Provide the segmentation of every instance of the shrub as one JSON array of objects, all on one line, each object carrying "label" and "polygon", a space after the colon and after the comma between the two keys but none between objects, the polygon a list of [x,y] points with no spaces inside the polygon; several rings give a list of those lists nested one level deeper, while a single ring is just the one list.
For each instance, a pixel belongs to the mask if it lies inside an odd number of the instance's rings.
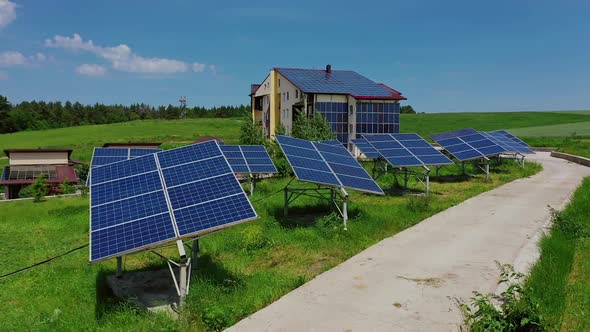
[{"label": "shrub", "polygon": [[303,112],[298,114],[293,124],[292,132],[292,136],[298,138],[315,141],[324,140],[332,140],[336,138],[336,136],[327,120],[318,110],[308,118]]},{"label": "shrub", "polygon": [[479,292],[475,292],[469,304],[459,302],[459,306],[464,316],[464,322],[468,330],[476,332],[485,331],[545,331],[545,329],[541,324],[541,318],[539,314],[539,304],[530,296],[525,291],[522,285],[524,274],[515,272],[513,267],[509,264],[502,265],[497,262],[498,267],[501,272],[501,277],[498,283],[507,285],[507,289],[501,293],[499,300],[500,303],[499,308],[492,303],[493,294],[489,294],[485,295]]},{"label": "shrub", "polygon": [[407,205],[409,210],[413,212],[423,212],[428,210],[430,205],[430,198],[427,196],[417,196],[413,195],[408,197]]},{"label": "shrub", "polygon": [[230,324],[227,318],[229,316],[222,307],[215,304],[209,306],[205,306],[203,309],[202,319],[204,324],[206,325],[208,329],[215,331],[221,331]]},{"label": "shrub", "polygon": [[59,184],[60,193],[63,194],[70,194],[75,193],[76,190],[74,186],[69,183],[66,178],[62,183]]},{"label": "shrub", "polygon": [[32,191],[34,199],[35,202],[39,202],[43,201],[48,192],[47,184],[46,183],[45,176],[40,176],[32,185]]}]

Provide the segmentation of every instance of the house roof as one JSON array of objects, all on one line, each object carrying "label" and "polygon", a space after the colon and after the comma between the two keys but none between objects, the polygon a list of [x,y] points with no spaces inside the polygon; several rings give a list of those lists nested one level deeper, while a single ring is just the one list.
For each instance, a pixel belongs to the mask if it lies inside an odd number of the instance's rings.
[{"label": "house roof", "polygon": [[61,149],[57,148],[53,149],[44,149],[38,148],[40,149],[5,149],[4,152],[8,157],[10,157],[10,153],[41,153],[62,152],[66,152],[68,153],[68,157],[70,156],[73,150],[71,149]]},{"label": "house roof", "polygon": [[383,84],[377,83],[353,71],[345,70],[332,70],[328,71],[321,69],[276,68],[273,68],[298,88],[305,93],[346,94],[344,95],[350,95],[358,99],[380,99],[405,100],[401,93]]},{"label": "house roof", "polygon": [[251,96],[256,93],[256,92],[258,89],[262,84],[251,84],[251,91],[250,96]]},{"label": "house roof", "polygon": [[163,143],[159,142],[108,142],[110,143],[105,143],[104,142],[103,147],[128,147],[132,146],[139,147],[158,147]]},{"label": "house roof", "polygon": [[[18,174],[11,174],[11,166],[6,166],[0,179],[0,185],[25,184],[31,184],[38,178],[41,172],[37,171],[39,168],[35,166],[18,166],[17,170],[12,170]],[[58,165],[51,168],[50,175],[46,180],[47,183],[61,183],[65,181],[72,183],[77,183],[79,179],[73,166]],[[44,173],[46,174],[49,169]]]}]

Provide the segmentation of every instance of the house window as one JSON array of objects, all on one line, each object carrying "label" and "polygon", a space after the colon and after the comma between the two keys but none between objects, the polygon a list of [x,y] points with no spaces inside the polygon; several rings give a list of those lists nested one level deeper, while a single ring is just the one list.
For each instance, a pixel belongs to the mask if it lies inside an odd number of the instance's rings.
[{"label": "house window", "polygon": [[280,82],[281,82],[279,78],[278,80],[278,87],[280,87]]},{"label": "house window", "polygon": [[300,91],[296,90],[296,94],[295,98],[298,99],[299,97],[299,92]]},{"label": "house window", "polygon": [[289,92],[286,92],[286,100],[289,100]]},{"label": "house window", "polygon": [[353,105],[350,105],[349,108],[349,113],[352,117],[353,113],[353,109],[354,111]]}]

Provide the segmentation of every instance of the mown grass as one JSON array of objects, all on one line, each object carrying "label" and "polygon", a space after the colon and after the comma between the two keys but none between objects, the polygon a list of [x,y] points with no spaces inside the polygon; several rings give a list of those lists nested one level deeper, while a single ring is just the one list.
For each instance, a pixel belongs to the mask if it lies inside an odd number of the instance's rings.
[{"label": "mown grass", "polygon": [[[417,114],[402,114],[400,120],[400,128],[402,132],[415,132],[426,137],[431,134],[459,129],[469,127],[477,130],[486,131],[502,129],[510,129],[530,127],[547,126],[585,122],[590,121],[588,116],[584,114],[552,112],[517,112],[481,113],[439,113]],[[523,136],[551,136],[541,132],[536,132],[533,134]],[[563,135],[557,136],[567,136],[571,134],[568,132]]]},{"label": "mown grass", "polygon": [[534,126],[523,128],[507,128],[512,133],[520,137],[566,137],[574,135],[583,136],[590,136],[590,120],[585,122],[570,123],[541,126]]},{"label": "mown grass", "polygon": [[538,303],[544,326],[551,331],[590,331],[590,177],[585,179],[581,186],[577,189],[569,205],[558,215],[550,233],[541,240],[541,258],[532,269],[526,285],[527,293]]},{"label": "mown grass", "polygon": [[[219,330],[260,309],[322,272],[336,265],[367,247],[451,206],[516,178],[533,174],[540,170],[540,165],[529,163],[524,171],[509,161],[496,167],[489,182],[483,176],[468,166],[468,172],[477,174],[471,177],[461,176],[457,166],[442,169],[440,178],[433,178],[430,198],[392,194],[377,196],[351,192],[349,231],[343,231],[340,219],[327,217],[328,206],[314,198],[304,197],[292,204],[289,218],[283,218],[283,195],[280,191],[289,179],[271,179],[260,182],[252,199],[261,219],[213,234],[201,240],[202,253],[198,270],[193,278],[187,303],[178,320],[147,313],[115,300],[105,285],[105,276],[115,272],[115,260],[89,265],[87,248],[33,269],[0,281],[0,330],[134,330]],[[0,275],[57,254],[88,241],[88,213],[87,198],[56,198],[40,203],[28,201],[2,203],[0,209]],[[154,255],[142,253],[125,257],[125,268],[129,271],[164,268],[164,263]],[[394,181],[390,174],[377,180],[383,188],[389,188]],[[174,256],[175,248],[166,248],[162,252]],[[409,186],[415,189],[420,188],[414,181]]]}]

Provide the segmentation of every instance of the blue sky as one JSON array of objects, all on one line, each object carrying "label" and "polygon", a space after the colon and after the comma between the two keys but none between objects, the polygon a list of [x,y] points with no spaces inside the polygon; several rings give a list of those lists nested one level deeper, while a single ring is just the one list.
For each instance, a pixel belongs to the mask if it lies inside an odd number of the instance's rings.
[{"label": "blue sky", "polygon": [[189,105],[249,104],[249,84],[262,81],[272,66],[322,68],[329,62],[336,69],[350,69],[400,90],[417,111],[430,112],[590,109],[590,22],[587,18],[590,8],[588,1],[366,1],[197,1],[179,0],[157,1],[64,1],[0,0],[0,93],[14,102],[25,100],[77,100],[84,103],[123,103],[177,104],[179,96],[187,95]]}]

